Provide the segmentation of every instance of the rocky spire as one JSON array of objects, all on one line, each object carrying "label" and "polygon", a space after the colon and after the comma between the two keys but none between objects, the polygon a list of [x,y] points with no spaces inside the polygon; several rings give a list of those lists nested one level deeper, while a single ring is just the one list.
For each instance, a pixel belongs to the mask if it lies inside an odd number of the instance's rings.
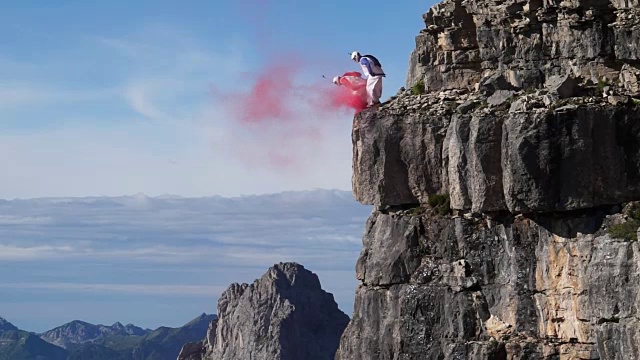
[{"label": "rocky spire", "polygon": [[339,310],[332,295],[322,290],[318,277],[297,263],[281,263],[272,267],[259,279],[252,284],[232,284],[220,297],[218,303],[218,320],[211,325],[206,338],[201,343],[186,344],[178,358],[182,360],[201,359],[252,359],[256,360],[333,359],[341,335],[349,320],[348,316]]}]

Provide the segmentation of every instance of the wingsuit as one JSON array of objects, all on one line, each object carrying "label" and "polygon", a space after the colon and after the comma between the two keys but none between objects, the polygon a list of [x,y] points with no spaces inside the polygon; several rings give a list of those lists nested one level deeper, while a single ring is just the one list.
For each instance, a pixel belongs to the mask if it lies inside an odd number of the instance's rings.
[{"label": "wingsuit", "polygon": [[351,92],[348,101],[351,106],[360,110],[365,108],[367,103],[367,92],[366,90],[367,80],[363,78],[361,73],[357,72],[348,72],[340,76],[333,77],[333,83],[339,86],[343,86]]}]

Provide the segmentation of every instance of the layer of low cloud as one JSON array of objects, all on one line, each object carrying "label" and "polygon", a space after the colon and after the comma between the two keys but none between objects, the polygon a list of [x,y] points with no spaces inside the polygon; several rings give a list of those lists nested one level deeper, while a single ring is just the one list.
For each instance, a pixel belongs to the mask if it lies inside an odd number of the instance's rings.
[{"label": "layer of low cloud", "polygon": [[48,283],[4,283],[0,284],[0,289],[9,290],[47,290],[53,292],[70,292],[75,294],[90,293],[104,293],[135,294],[139,294],[161,296],[202,296],[209,297],[218,295],[225,289],[220,286],[216,286],[168,284],[164,285],[134,284],[121,284],[69,283],[61,283],[52,282]]},{"label": "layer of low cloud", "polygon": [[[21,303],[44,299],[38,306],[54,308],[59,302],[96,301],[96,306],[120,308],[122,316],[111,321],[132,322],[149,327],[176,323],[202,312],[215,312],[216,299],[220,292],[233,282],[251,282],[263,274],[273,264],[284,261],[295,261],[318,274],[325,290],[333,293],[341,308],[350,315],[356,283],[354,265],[360,251],[363,228],[371,209],[356,202],[350,192],[334,190],[317,190],[235,198],[213,197],[189,198],[170,195],[151,197],[142,194],[118,197],[54,198],[0,201],[0,291],[14,301],[3,305],[7,309],[18,309]],[[159,314],[155,323],[144,323],[153,309],[121,306],[123,302],[145,299],[149,303],[176,303],[176,312]],[[57,318],[58,324],[78,318],[70,307]],[[18,323],[31,324],[35,322],[27,312],[14,319]],[[111,299],[110,304],[104,305],[105,298]],[[208,308],[200,308],[203,300]]]}]

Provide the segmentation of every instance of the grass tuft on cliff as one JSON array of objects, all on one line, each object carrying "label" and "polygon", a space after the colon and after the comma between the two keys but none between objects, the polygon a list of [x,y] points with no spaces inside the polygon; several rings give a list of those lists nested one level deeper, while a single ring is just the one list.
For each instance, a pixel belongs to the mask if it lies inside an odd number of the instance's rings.
[{"label": "grass tuft on cliff", "polygon": [[605,87],[610,86],[612,85],[606,80],[604,79],[600,79],[596,85],[596,87],[597,95],[601,95],[603,92]]},{"label": "grass tuft on cliff", "polygon": [[621,224],[612,225],[609,230],[609,235],[614,238],[624,239],[628,241],[637,241],[637,231],[640,226],[640,222],[636,220],[630,220],[626,222]]},{"label": "grass tuft on cliff", "polygon": [[425,92],[425,84],[423,80],[420,80],[413,86],[412,91],[413,95],[417,95],[424,94]]},{"label": "grass tuft on cliff", "polygon": [[449,194],[435,194],[430,196],[429,195],[428,203],[435,211],[439,215],[444,216],[449,214],[451,209],[450,208],[450,198]]},{"label": "grass tuft on cliff", "polygon": [[631,208],[627,213],[628,219],[627,221],[623,223],[610,226],[608,233],[613,238],[624,239],[628,241],[638,241],[637,232],[640,227],[640,207],[637,205]]},{"label": "grass tuft on cliff", "polygon": [[422,215],[424,214],[426,210],[424,207],[420,206],[416,207],[415,207],[408,210],[407,214],[411,216],[417,216]]}]

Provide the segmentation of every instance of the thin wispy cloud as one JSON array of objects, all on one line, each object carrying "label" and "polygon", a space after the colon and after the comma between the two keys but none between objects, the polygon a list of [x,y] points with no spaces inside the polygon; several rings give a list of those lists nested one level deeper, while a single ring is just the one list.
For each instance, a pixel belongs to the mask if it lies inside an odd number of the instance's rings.
[{"label": "thin wispy cloud", "polygon": [[[214,48],[205,46],[192,38],[189,34],[182,33],[176,29],[157,25],[143,27],[125,37],[119,38],[93,37],[95,42],[111,52],[111,56],[123,58],[128,63],[127,76],[122,89],[122,96],[133,110],[147,118],[166,121],[185,121],[193,118],[207,102],[209,86],[209,82],[226,82],[232,76],[246,69],[242,43],[225,42],[223,46]],[[180,107],[184,108],[182,112],[174,110]]]},{"label": "thin wispy cloud", "polygon": [[153,92],[158,88],[156,84],[145,84],[140,81],[137,81],[127,86],[125,93],[125,97],[130,106],[138,113],[148,118],[156,120],[169,120],[170,116],[159,109],[153,99]]},{"label": "thin wispy cloud", "polygon": [[53,224],[53,219],[49,216],[20,216],[8,215],[0,216],[0,226],[7,225],[38,225]]},{"label": "thin wispy cloud", "polygon": [[118,92],[116,88],[106,88],[89,90],[85,89],[72,90],[64,87],[57,87],[42,83],[22,82],[6,83],[0,84],[0,109],[17,108],[21,106],[26,106],[67,103],[73,103],[89,101],[112,100],[117,96]]},{"label": "thin wispy cloud", "polygon": [[10,85],[4,84],[0,89],[0,107],[6,107],[24,105],[39,103],[46,100],[50,101],[56,96],[54,92],[41,89],[33,86],[21,84],[16,84]]},{"label": "thin wispy cloud", "polygon": [[74,255],[75,249],[69,246],[48,246],[44,245],[40,246],[23,247],[11,245],[0,244],[0,260],[5,261],[27,262],[36,261],[47,259],[59,259]]},{"label": "thin wispy cloud", "polygon": [[218,286],[173,284],[161,285],[137,284],[103,284],[81,283],[53,283],[20,283],[0,284],[0,289],[13,290],[47,290],[64,292],[83,293],[110,293],[133,294],[155,295],[170,296],[204,296],[211,297],[219,295],[225,288]]}]

